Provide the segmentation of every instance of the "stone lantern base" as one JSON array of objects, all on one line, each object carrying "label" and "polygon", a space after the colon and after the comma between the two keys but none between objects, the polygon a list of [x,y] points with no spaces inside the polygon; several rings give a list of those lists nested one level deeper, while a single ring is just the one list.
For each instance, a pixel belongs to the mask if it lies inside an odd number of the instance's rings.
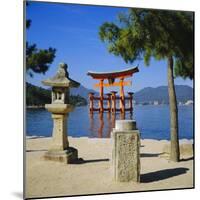
[{"label": "stone lantern base", "polygon": [[63,150],[49,150],[49,151],[45,153],[44,158],[45,160],[49,160],[62,162],[68,164],[75,163],[77,161],[78,157],[78,150],[72,147],[67,147],[67,149]]}]

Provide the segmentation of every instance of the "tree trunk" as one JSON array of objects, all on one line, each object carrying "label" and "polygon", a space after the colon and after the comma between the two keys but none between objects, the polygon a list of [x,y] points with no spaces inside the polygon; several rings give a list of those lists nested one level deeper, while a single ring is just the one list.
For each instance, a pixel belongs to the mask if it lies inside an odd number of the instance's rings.
[{"label": "tree trunk", "polygon": [[170,114],[170,130],[171,140],[170,159],[173,161],[178,162],[180,157],[179,146],[178,127],[178,115],[177,102],[176,98],[174,82],[173,69],[173,60],[172,56],[169,56],[168,59],[168,92],[169,96]]}]

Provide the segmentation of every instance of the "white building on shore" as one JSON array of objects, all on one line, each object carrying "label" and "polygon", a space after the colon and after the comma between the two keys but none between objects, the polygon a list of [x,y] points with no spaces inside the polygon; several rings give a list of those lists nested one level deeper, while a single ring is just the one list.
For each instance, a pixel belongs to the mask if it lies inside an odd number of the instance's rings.
[{"label": "white building on shore", "polygon": [[193,100],[189,100],[184,104],[187,105],[193,105],[194,101],[193,103]]},{"label": "white building on shore", "polygon": [[154,105],[159,105],[159,102],[158,101],[154,101],[153,104]]}]

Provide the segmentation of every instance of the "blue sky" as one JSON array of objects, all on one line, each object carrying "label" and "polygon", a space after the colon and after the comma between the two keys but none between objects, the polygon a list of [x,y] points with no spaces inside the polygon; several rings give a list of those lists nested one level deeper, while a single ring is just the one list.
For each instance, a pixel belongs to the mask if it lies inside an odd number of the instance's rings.
[{"label": "blue sky", "polygon": [[[107,7],[66,4],[31,2],[27,8],[27,18],[32,20],[31,26],[27,31],[27,41],[31,43],[36,43],[38,48],[46,48],[53,47],[57,49],[56,56],[50,68],[45,75],[41,74],[34,74],[33,78],[26,76],[27,81],[35,85],[42,86],[41,81],[54,75],[60,62],[64,62],[68,64],[68,70],[71,78],[79,82],[84,86],[88,88],[93,88],[93,84],[97,82],[90,77],[86,75],[88,70],[95,71],[104,71],[121,70],[132,66],[139,65],[140,72],[135,74],[130,80],[132,81],[132,86],[126,87],[126,91],[137,91],[145,87],[155,87],[163,85],[167,85],[167,65],[166,61],[156,61],[152,58],[149,67],[145,66],[142,60],[136,62],[131,65],[124,62],[122,58],[115,56],[107,52],[106,44],[100,41],[98,33],[99,28],[105,21],[117,22],[117,16],[119,12],[127,12],[126,8]],[[176,78],[175,80],[175,84],[181,84],[188,85],[193,87],[193,81]],[[112,90],[117,88],[109,88]]]}]

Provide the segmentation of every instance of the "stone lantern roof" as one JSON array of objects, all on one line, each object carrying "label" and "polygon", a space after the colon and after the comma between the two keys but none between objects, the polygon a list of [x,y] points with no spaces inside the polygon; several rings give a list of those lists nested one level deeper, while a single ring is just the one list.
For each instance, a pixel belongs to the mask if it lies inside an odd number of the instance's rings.
[{"label": "stone lantern roof", "polygon": [[69,79],[69,75],[67,69],[68,68],[67,64],[63,63],[60,63],[58,69],[58,70],[55,76],[51,78],[45,79],[47,80],[42,81],[43,84],[47,86],[58,87],[66,87],[64,88],[73,87],[79,87],[80,85],[81,84],[75,81],[70,78]]}]

